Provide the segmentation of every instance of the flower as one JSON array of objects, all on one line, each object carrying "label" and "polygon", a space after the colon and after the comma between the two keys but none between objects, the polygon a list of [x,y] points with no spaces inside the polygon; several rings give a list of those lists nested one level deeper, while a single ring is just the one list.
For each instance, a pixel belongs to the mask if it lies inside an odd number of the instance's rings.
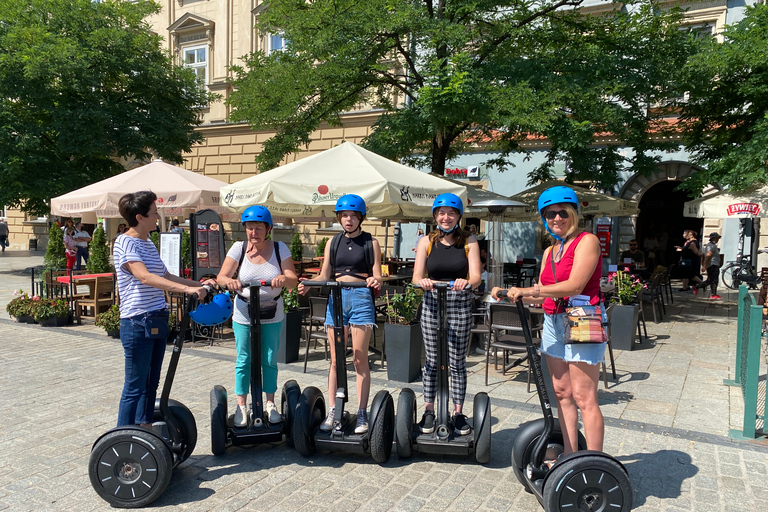
[{"label": "flower", "polygon": [[617,271],[615,275],[609,276],[609,281],[615,285],[615,291],[614,295],[611,299],[611,303],[615,303],[623,305],[629,305],[634,302],[638,294],[647,286],[643,284],[639,277],[624,271]]}]

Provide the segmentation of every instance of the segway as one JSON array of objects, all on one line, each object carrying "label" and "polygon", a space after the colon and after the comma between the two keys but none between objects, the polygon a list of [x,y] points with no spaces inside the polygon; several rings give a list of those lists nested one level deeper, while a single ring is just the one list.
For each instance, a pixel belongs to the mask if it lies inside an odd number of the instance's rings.
[{"label": "segway", "polygon": [[355,434],[356,415],[344,411],[344,405],[348,400],[347,391],[346,352],[343,322],[342,287],[358,288],[367,287],[366,282],[310,281],[303,281],[304,286],[328,286],[332,294],[333,302],[334,334],[334,347],[336,358],[336,374],[337,380],[336,407],[331,431],[325,432],[319,429],[326,416],[325,400],[322,393],[318,388],[311,386],[306,388],[301,396],[296,410],[292,432],[295,447],[303,457],[311,456],[319,448],[334,451],[342,451],[361,454],[370,453],[375,462],[382,463],[387,461],[391,454],[394,431],[394,404],[390,393],[385,390],[378,391],[372,401],[369,412],[369,431],[362,434]]},{"label": "segway", "polygon": [[475,395],[473,406],[472,430],[466,435],[457,435],[451,423],[451,417],[449,409],[449,365],[446,314],[447,291],[454,283],[435,282],[434,287],[437,294],[438,312],[437,385],[435,429],[432,433],[422,433],[416,422],[416,394],[409,388],[404,388],[399,395],[397,408],[396,431],[396,447],[399,458],[410,458],[414,451],[430,454],[441,454],[465,456],[474,454],[475,460],[482,464],[489,462],[491,453],[491,404],[487,393],[481,392]]},{"label": "segway", "polygon": [[282,413],[282,422],[273,424],[269,422],[264,413],[262,376],[260,303],[259,287],[268,286],[264,280],[257,283],[243,284],[249,287],[250,297],[239,296],[248,302],[250,322],[250,353],[251,361],[250,382],[252,399],[248,423],[245,427],[234,426],[234,414],[228,416],[227,395],[226,387],[219,385],[214,386],[210,394],[211,428],[211,448],[213,455],[222,455],[227,447],[233,445],[249,445],[283,441],[283,435],[291,443],[291,428],[293,421],[293,412],[299,399],[300,389],[295,379],[287,381],[282,388],[280,404]]},{"label": "segway", "polygon": [[[517,301],[529,358],[533,368],[537,390],[544,418],[522,424],[518,429],[512,452],[513,472],[529,493],[533,493],[546,512],[554,512],[564,510],[629,512],[632,507],[632,489],[626,469],[618,460],[603,452],[586,450],[586,442],[580,431],[578,439],[579,451],[562,457],[564,442],[559,423],[553,414],[544,381],[540,357],[534,345],[522,302]],[[544,460],[556,460],[555,465],[551,467]],[[505,296],[507,291],[501,290],[500,295]]]},{"label": "segway", "polygon": [[[184,310],[179,334],[174,342],[173,349],[160,398],[156,402],[153,429],[148,429],[135,424],[117,427],[100,436],[93,445],[89,461],[89,476],[91,484],[98,495],[114,507],[123,508],[143,507],[158,498],[169,484],[173,468],[185,461],[193,452],[197,439],[197,429],[194,417],[186,406],[169,398],[186,333],[190,325],[190,316],[197,305],[197,296],[189,297]],[[216,307],[212,303],[197,308]]]}]

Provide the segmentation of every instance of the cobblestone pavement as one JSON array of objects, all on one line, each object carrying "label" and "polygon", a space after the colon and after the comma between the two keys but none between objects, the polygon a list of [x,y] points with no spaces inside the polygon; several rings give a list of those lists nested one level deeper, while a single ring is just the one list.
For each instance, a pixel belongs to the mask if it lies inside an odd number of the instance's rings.
[{"label": "cobblestone pavement", "polygon": [[[185,344],[172,396],[187,405],[196,417],[199,439],[193,455],[174,471],[170,486],[150,508],[163,510],[378,511],[456,510],[509,511],[540,511],[537,501],[519,485],[510,468],[510,452],[517,426],[540,416],[535,394],[526,393],[525,375],[491,373],[490,386],[483,386],[485,357],[472,353],[468,362],[470,372],[467,403],[471,415],[472,393],[486,390],[491,397],[493,422],[491,463],[481,466],[470,458],[415,455],[411,460],[400,460],[394,452],[389,462],[380,466],[365,456],[323,452],[306,459],[282,443],[230,448],[218,458],[210,452],[209,392],[215,384],[233,387],[234,342],[226,340],[212,344]],[[650,339],[631,352],[616,352],[618,380],[600,388],[601,407],[606,418],[606,450],[624,463],[630,473],[636,511],[768,511],[768,445],[763,437],[756,441],[736,441],[727,436],[729,428],[741,429],[742,400],[739,393],[721,382],[733,376],[736,307],[731,293],[721,305],[678,293],[662,324],[648,323]],[[122,348],[92,325],[49,328],[15,323],[3,317],[0,326],[4,335],[0,350],[0,510],[110,510],[90,487],[87,466],[90,449],[95,439],[114,425],[122,382]],[[42,263],[41,253],[7,253],[0,260],[0,307],[5,307],[14,289],[30,287],[24,268]],[[320,351],[312,352],[307,374],[299,363],[280,365],[279,383],[295,378],[303,389],[310,384],[325,389],[327,366]],[[389,381],[377,358],[372,368],[372,395],[380,389],[390,390],[396,399],[403,384]],[[421,384],[409,384],[420,400]]]}]

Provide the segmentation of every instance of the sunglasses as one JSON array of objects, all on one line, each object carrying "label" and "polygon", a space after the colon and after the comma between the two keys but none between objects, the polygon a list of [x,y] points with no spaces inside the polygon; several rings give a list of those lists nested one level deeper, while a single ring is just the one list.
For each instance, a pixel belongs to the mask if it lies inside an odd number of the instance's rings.
[{"label": "sunglasses", "polygon": [[568,214],[567,210],[561,210],[559,211],[547,211],[545,214],[545,218],[548,220],[553,220],[559,215],[561,219],[565,219],[569,218],[569,214]]}]

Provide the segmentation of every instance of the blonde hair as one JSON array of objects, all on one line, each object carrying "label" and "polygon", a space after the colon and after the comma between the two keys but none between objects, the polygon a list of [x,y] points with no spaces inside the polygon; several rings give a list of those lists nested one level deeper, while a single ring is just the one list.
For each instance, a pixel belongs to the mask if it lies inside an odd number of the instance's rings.
[{"label": "blonde hair", "polygon": [[[571,203],[560,203],[565,211],[567,212],[570,225],[563,239],[568,240],[577,235],[583,231],[579,226],[579,217],[575,206]],[[549,235],[550,245],[554,245],[560,241],[550,234]],[[541,218],[542,222],[546,223],[546,220],[542,214]]]}]

